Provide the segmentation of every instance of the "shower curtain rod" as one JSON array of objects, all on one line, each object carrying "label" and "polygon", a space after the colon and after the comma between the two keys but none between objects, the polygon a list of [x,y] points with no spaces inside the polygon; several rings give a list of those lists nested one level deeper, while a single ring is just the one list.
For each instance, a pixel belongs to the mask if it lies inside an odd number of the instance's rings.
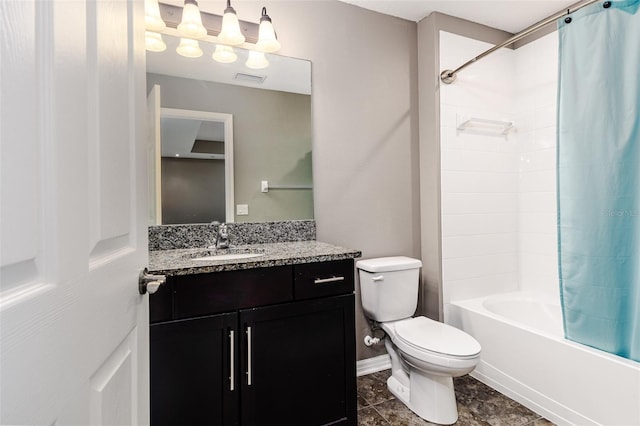
[{"label": "shower curtain rod", "polygon": [[457,73],[472,64],[497,50],[498,50],[521,39],[530,34],[556,21],[557,19],[575,12],[599,0],[588,0],[583,3],[571,6],[565,10],[560,11],[534,24],[513,36],[502,43],[493,47],[473,58],[454,70],[443,70],[440,75],[441,81],[447,84],[451,84],[456,78]]}]

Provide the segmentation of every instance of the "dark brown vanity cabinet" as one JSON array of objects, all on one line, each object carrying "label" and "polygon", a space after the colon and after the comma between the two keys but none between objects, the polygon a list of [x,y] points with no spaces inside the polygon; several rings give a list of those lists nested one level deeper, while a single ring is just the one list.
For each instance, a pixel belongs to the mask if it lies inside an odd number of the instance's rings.
[{"label": "dark brown vanity cabinet", "polygon": [[238,405],[238,392],[230,392],[228,387],[230,368],[232,361],[229,331],[237,329],[237,313],[228,313],[199,318],[174,321],[152,325],[150,332],[151,418],[152,425],[216,425],[237,424],[238,412],[232,408]]},{"label": "dark brown vanity cabinet", "polygon": [[353,273],[353,259],[346,260],[215,273],[171,278],[163,289],[150,298],[151,326],[151,426],[170,425],[293,425],[356,424],[355,355]]}]

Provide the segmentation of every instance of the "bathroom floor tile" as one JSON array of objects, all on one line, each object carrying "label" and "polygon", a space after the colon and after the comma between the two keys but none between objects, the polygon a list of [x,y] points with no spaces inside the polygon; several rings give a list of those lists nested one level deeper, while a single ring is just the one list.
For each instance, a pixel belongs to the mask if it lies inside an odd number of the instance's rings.
[{"label": "bathroom floor tile", "polygon": [[357,409],[359,410],[362,408],[370,406],[370,405],[358,391],[357,396]]},{"label": "bathroom floor tile", "polygon": [[[486,385],[467,375],[454,379],[454,384],[458,406],[459,417],[456,426],[551,426],[555,425],[537,414]],[[427,425],[435,425],[418,416],[398,400],[387,390],[386,381],[390,374],[390,369],[358,377],[358,426],[379,425],[410,426]]]},{"label": "bathroom floor tile", "polygon": [[393,398],[393,395],[389,392],[387,388],[385,375],[379,372],[357,378],[357,393],[365,400],[368,405],[374,405],[388,400]]},{"label": "bathroom floor tile", "polygon": [[362,409],[358,410],[358,426],[388,426],[389,424],[380,414],[373,406],[369,406]]},{"label": "bathroom floor tile", "polygon": [[458,404],[458,414],[459,416],[455,426],[488,426],[491,424],[478,417],[465,406]]},{"label": "bathroom floor tile", "polygon": [[395,398],[376,405],[375,408],[390,425],[397,426],[407,426],[430,425],[434,425],[434,423],[427,422],[416,415],[401,402]]},{"label": "bathroom floor tile", "polygon": [[456,390],[456,398],[459,405],[463,405],[478,417],[483,419],[492,426],[523,426],[539,418],[539,415],[488,386],[468,376],[464,377],[454,381],[454,386]]}]

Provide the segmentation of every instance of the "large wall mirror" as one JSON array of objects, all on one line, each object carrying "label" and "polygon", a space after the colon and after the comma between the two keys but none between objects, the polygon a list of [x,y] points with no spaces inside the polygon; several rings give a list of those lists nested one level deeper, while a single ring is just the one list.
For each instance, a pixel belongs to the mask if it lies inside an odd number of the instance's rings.
[{"label": "large wall mirror", "polygon": [[312,163],[311,146],[311,65],[309,61],[270,54],[265,55],[270,65],[262,69],[252,69],[245,66],[249,51],[236,48],[237,62],[230,64],[218,63],[212,59],[215,44],[199,43],[204,53],[200,58],[185,58],[174,52],[180,39],[164,34],[167,49],[163,52],[147,52],[147,83],[150,117],[156,117],[157,128],[150,127],[150,139],[158,141],[152,144],[150,191],[151,199],[150,224],[208,223],[214,220],[232,222],[252,222],[313,219]]}]

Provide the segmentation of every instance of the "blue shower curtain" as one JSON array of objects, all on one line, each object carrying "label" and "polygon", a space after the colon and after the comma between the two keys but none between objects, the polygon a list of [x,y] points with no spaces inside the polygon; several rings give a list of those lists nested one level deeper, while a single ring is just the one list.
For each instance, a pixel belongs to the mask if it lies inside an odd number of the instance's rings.
[{"label": "blue shower curtain", "polygon": [[558,231],[560,284],[565,334],[568,339],[640,362],[640,10],[640,0],[624,1],[598,2],[560,20],[559,27],[560,48],[559,65],[558,124]]}]

